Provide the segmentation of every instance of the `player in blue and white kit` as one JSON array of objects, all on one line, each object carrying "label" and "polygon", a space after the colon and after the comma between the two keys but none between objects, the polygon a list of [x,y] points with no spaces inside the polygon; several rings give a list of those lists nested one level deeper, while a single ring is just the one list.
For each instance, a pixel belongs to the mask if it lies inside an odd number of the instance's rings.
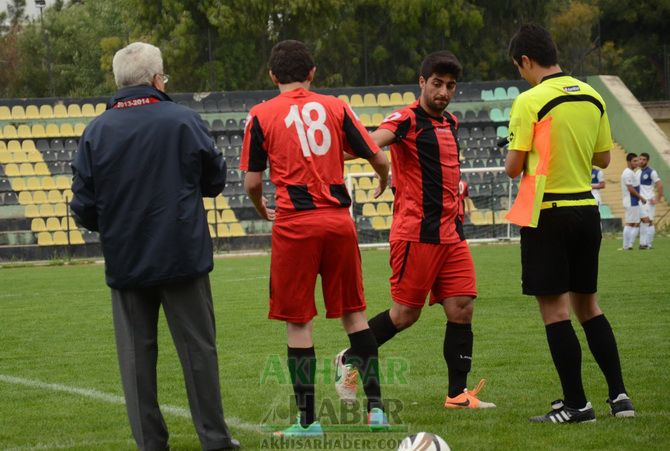
[{"label": "player in blue and white kit", "polygon": [[604,172],[599,168],[593,165],[591,174],[592,178],[591,181],[592,195],[596,200],[599,207],[602,202],[601,197],[600,190],[605,188]]},{"label": "player in blue and white kit", "polygon": [[640,250],[651,249],[653,240],[655,233],[655,227],[653,223],[655,212],[657,202],[663,199],[663,185],[656,171],[648,165],[650,157],[648,153],[641,153],[639,157],[640,177],[640,193],[648,202],[640,207]]},{"label": "player in blue and white kit", "polygon": [[634,242],[639,232],[640,214],[639,205],[646,203],[646,199],[640,193],[640,181],[639,174],[634,171],[638,166],[638,155],[633,153],[628,153],[626,157],[627,161],[627,167],[623,172],[621,178],[622,198],[625,211],[623,238],[623,250],[631,250]]}]

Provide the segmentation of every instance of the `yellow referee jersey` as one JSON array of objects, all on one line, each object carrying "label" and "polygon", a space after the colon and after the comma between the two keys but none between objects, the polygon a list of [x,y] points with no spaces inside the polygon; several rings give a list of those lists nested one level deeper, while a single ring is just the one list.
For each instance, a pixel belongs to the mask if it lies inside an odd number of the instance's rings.
[{"label": "yellow referee jersey", "polygon": [[537,85],[519,95],[514,102],[511,111],[509,127],[509,149],[529,152],[523,173],[533,176],[538,167],[539,156],[536,133],[537,125],[543,121],[548,121],[549,157],[546,169],[545,193],[579,193],[591,190],[591,161],[594,153],[610,150],[613,145],[605,103],[600,95],[589,85],[563,73],[558,73],[546,77]]}]

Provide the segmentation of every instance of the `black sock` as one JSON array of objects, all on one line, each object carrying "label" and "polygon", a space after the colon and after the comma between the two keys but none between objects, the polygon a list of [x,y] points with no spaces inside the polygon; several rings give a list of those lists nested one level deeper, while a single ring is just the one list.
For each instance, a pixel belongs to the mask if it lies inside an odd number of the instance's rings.
[{"label": "black sock", "polygon": [[303,427],[307,426],[315,421],[315,390],[314,386],[316,367],[316,360],[314,347],[306,348],[294,348],[288,347],[288,367],[293,386],[297,408],[300,412],[300,419]]},{"label": "black sock", "polygon": [[[369,327],[376,339],[377,347],[381,347],[386,342],[395,336],[399,331],[393,323],[390,317],[390,310],[386,310],[378,314],[373,318],[368,321]],[[350,355],[350,350],[345,351],[345,363]]]},{"label": "black sock", "polygon": [[448,396],[453,397],[457,396],[464,391],[467,386],[467,376],[471,368],[473,343],[473,334],[471,328],[471,324],[463,324],[447,322],[444,341],[443,354],[445,360],[448,368]]},{"label": "black sock", "polygon": [[368,412],[373,408],[379,408],[383,409],[383,404],[381,398],[381,391],[379,379],[378,346],[374,335],[371,329],[366,329],[348,335],[351,347],[348,352],[348,362],[353,365],[358,369],[368,401]]},{"label": "black sock", "polygon": [[580,344],[570,320],[566,320],[553,323],[545,326],[547,338],[551,354],[560,379],[564,395],[564,404],[571,408],[583,408],[587,402],[582,383],[581,370],[581,361],[582,357]]},{"label": "black sock", "polygon": [[586,321],[582,324],[591,352],[602,371],[607,381],[610,400],[614,400],[620,394],[626,392],[623,380],[619,355],[615,338],[610,324],[603,314]]}]

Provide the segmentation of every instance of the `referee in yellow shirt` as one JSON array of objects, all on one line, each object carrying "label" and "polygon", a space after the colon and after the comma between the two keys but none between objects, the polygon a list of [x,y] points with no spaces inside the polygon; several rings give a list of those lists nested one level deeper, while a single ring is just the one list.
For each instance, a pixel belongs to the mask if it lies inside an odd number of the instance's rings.
[{"label": "referee in yellow shirt", "polygon": [[598,304],[597,293],[598,258],[601,240],[600,218],[597,204],[591,193],[591,168],[593,164],[603,168],[609,165],[612,142],[605,103],[600,95],[589,85],[562,72],[558,63],[556,47],[548,31],[539,26],[530,24],[521,27],[510,41],[509,53],[520,74],[533,87],[517,97],[512,107],[509,128],[509,151],[505,164],[507,174],[513,178],[523,173],[518,196],[507,218],[521,226],[522,280],[523,294],[535,296],[538,301],[552,357],[562,385],[564,400],[553,401],[550,413],[530,418],[534,422],[571,423],[595,421],[595,413],[584,392],[581,374],[581,347],[570,319],[571,306],[582,325],[591,351],[607,380],[611,413],[618,417],[633,417],[635,412],[624,385],[618,351],[613,331]]}]

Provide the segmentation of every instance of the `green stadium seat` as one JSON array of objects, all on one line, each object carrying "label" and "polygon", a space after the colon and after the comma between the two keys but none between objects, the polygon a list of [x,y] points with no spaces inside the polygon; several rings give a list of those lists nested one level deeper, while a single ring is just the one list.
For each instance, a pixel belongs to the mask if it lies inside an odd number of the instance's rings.
[{"label": "green stadium seat", "polygon": [[511,109],[511,107],[506,107],[504,110],[503,114],[504,118],[505,121],[509,121],[510,117]]},{"label": "green stadium seat", "polygon": [[502,111],[498,108],[492,108],[490,112],[490,120],[494,122],[502,122],[506,119],[504,119],[503,111]]},{"label": "green stadium seat", "polygon": [[496,87],[493,94],[494,100],[507,100],[507,92],[505,88],[503,87]]},{"label": "green stadium seat", "polygon": [[599,209],[601,219],[611,219],[614,217],[611,210],[609,206],[605,204],[600,204]]},{"label": "green stadium seat", "polygon": [[514,86],[510,86],[507,91],[507,98],[510,99],[514,99],[519,95],[519,91],[518,87]]},{"label": "green stadium seat", "polygon": [[496,130],[496,134],[498,138],[504,138],[508,137],[508,127],[506,126],[498,126]]},{"label": "green stadium seat", "polygon": [[494,95],[493,90],[482,90],[481,93],[481,100],[486,101],[490,101],[494,100]]}]

